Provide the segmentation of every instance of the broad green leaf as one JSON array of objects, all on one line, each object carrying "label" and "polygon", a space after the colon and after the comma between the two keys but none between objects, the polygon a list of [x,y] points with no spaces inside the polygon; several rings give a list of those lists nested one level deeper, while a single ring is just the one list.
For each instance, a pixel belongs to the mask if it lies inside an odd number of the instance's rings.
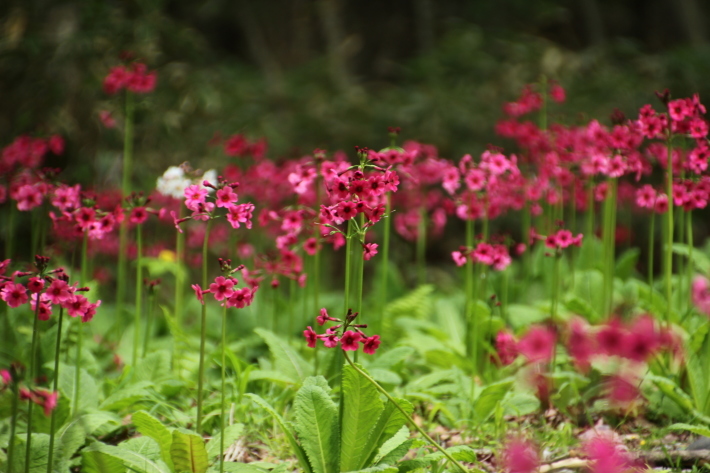
[{"label": "broad green leaf", "polygon": [[110,455],[99,451],[94,451],[84,450],[82,454],[81,472],[86,473],[126,473],[126,468],[123,463],[119,458]]},{"label": "broad green leaf", "polygon": [[169,467],[173,468],[170,449],[172,444],[172,435],[170,430],[166,427],[156,418],[145,411],[139,411],[132,415],[132,421],[139,433],[154,440],[158,445],[160,449],[161,458]]},{"label": "broad green leaf", "polygon": [[710,437],[710,429],[706,426],[702,426],[694,425],[683,423],[676,423],[669,426],[668,425],[668,429],[673,430],[679,430],[688,431],[700,436]]},{"label": "broad green leaf", "polygon": [[318,376],[311,376],[305,379],[302,386],[315,386],[323,389],[326,393],[330,395],[332,391],[325,377],[320,375]]},{"label": "broad green leaf", "polygon": [[[224,465],[224,471],[231,473],[268,473],[269,470],[251,464],[234,462],[225,462]],[[219,473],[219,467],[217,466],[209,468],[208,473]]]},{"label": "broad green leaf", "polygon": [[588,320],[597,320],[600,318],[598,313],[594,309],[587,301],[582,299],[579,297],[572,295],[564,301],[565,308],[571,312],[582,316]]},{"label": "broad green leaf", "polygon": [[476,399],[474,403],[474,411],[478,420],[482,422],[486,421],[493,412],[497,404],[502,401],[513,384],[513,380],[507,380],[487,385]]},{"label": "broad green leaf", "polygon": [[310,375],[311,367],[287,342],[276,335],[273,332],[260,328],[253,329],[266,343],[271,351],[275,366],[277,370],[297,383],[301,382]]},{"label": "broad green leaf", "polygon": [[[79,373],[79,398],[78,405],[79,411],[86,411],[98,408],[99,392],[95,381],[84,368],[80,368]],[[60,364],[60,368],[58,385],[60,393],[73,402],[75,395],[75,391],[76,367],[64,364]]]},{"label": "broad green leaf", "polygon": [[380,458],[377,462],[378,465],[394,465],[399,461],[413,448],[415,448],[415,439],[411,439],[404,440],[404,442],[397,446],[388,453]]},{"label": "broad green leaf", "polygon": [[538,398],[532,394],[525,392],[510,393],[510,391],[503,400],[501,404],[504,410],[504,415],[510,415],[519,417],[531,414],[540,409],[540,402]]},{"label": "broad green leaf", "polygon": [[131,438],[119,444],[118,446],[123,449],[140,454],[153,461],[161,460],[161,454],[160,447],[154,439],[144,436]]},{"label": "broad green leaf", "polygon": [[338,473],[340,438],[339,440],[338,408],[325,390],[317,386],[309,385],[301,388],[296,395],[294,402],[295,418],[295,429],[298,434],[299,439],[311,463],[314,473]]},{"label": "broad green leaf", "polygon": [[386,369],[372,368],[368,370],[368,371],[372,378],[376,380],[379,384],[400,385],[402,382],[402,378],[396,373]]},{"label": "broad green leaf", "polygon": [[690,255],[692,262],[699,272],[706,274],[710,274],[710,258],[701,250],[693,248],[692,252],[688,250],[690,248],[687,244],[674,243],[672,246],[673,253],[687,257]]},{"label": "broad green leaf", "polygon": [[202,437],[194,433],[177,429],[172,432],[173,441],[170,449],[171,455],[176,472],[205,473],[208,467],[208,459],[204,441]]},{"label": "broad green leaf", "polygon": [[283,419],[273,408],[270,404],[258,395],[252,393],[248,393],[245,395],[272,415],[281,428],[298,460],[301,467],[305,473],[313,473],[312,468],[308,460],[305,452],[301,445],[296,441],[295,436],[291,428],[287,425]]},{"label": "broad green leaf", "polygon": [[[99,471],[103,473],[100,461],[107,456],[113,458],[108,466],[112,469],[117,459],[124,467],[136,473],[171,473],[171,471],[165,463],[160,460],[154,460],[140,453],[119,447],[96,442],[84,450],[83,457],[83,461],[87,462],[87,456],[92,468],[98,461]],[[94,455],[92,452],[100,453],[105,455]]]},{"label": "broad green leaf", "polygon": [[431,294],[434,290],[433,285],[423,285],[418,287],[406,295],[391,302],[384,307],[384,316],[388,318],[391,317],[397,317],[403,315],[419,319],[423,319],[430,315],[431,311]]},{"label": "broad green leaf", "polygon": [[381,446],[373,463],[380,463],[382,459],[391,453],[391,452],[404,443],[409,439],[410,433],[408,428],[405,424],[400,429],[400,430],[384,442]]},{"label": "broad green leaf", "polygon": [[543,321],[549,317],[549,313],[528,305],[518,304],[510,304],[507,309],[509,321],[515,330]]},{"label": "broad green leaf", "polygon": [[114,392],[107,398],[103,402],[100,407],[103,410],[119,411],[133,406],[137,403],[142,401],[144,402],[153,398],[153,393],[146,388],[154,386],[150,381],[142,381],[135,384],[131,384]]},{"label": "broad green leaf", "polygon": [[399,346],[382,353],[371,363],[368,365],[370,370],[375,368],[384,369],[391,369],[400,363],[404,362],[409,357],[414,354],[415,350],[411,347],[407,346]]},{"label": "broad green leaf", "polygon": [[[224,446],[225,449],[232,445],[242,434],[244,429],[244,425],[240,423],[230,425],[225,428],[225,432],[224,439],[225,439]],[[207,444],[206,450],[207,450],[208,459],[212,459],[218,456],[219,454],[221,438],[221,432],[218,432]]]},{"label": "broad green leaf", "polygon": [[384,409],[378,390],[352,367],[348,365],[343,367],[342,382],[342,389],[344,401],[344,406],[342,412],[342,421],[340,451],[340,471],[346,471],[357,470],[363,467],[369,453],[365,450],[367,446],[365,441],[370,435]]},{"label": "broad green leaf", "polygon": [[144,381],[152,382],[156,384],[170,377],[172,372],[171,369],[171,358],[170,353],[166,350],[160,350],[149,354],[139,361],[133,372],[132,383],[138,383]]},{"label": "broad green leaf", "polygon": [[[456,460],[471,463],[477,462],[477,457],[475,451],[470,447],[463,445],[458,445],[444,449]],[[438,461],[444,459],[445,457],[443,453],[437,450],[423,457],[426,460],[433,461]]]},{"label": "broad green leaf", "polygon": [[[50,436],[46,434],[32,434],[29,461],[29,473],[46,473],[48,460]],[[18,472],[25,472],[26,435],[21,436],[16,435],[14,441],[14,451],[16,452],[13,458],[13,471]],[[53,468],[62,471],[66,468],[61,444],[55,441],[54,450]]]},{"label": "broad green leaf", "polygon": [[[367,439],[365,448],[363,450],[365,461],[362,466],[371,465],[374,461],[379,449],[385,444],[385,442],[397,434],[408,421],[407,417],[390,401],[388,400],[375,426]],[[398,405],[410,416],[413,411],[413,405],[406,400],[394,398]]]},{"label": "broad green leaf", "polygon": [[597,314],[605,314],[604,302],[598,295],[603,293],[604,284],[604,278],[602,272],[597,270],[580,271],[575,273],[575,284],[573,292],[575,296],[587,303],[593,310]]}]

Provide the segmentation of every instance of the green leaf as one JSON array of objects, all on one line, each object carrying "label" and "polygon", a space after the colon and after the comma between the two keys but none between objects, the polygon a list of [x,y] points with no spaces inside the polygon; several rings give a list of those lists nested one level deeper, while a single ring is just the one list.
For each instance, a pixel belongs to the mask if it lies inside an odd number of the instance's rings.
[{"label": "green leaf", "polygon": [[634,271],[640,255],[640,248],[630,248],[622,253],[618,258],[616,262],[614,276],[623,280],[629,279]]},{"label": "green leaf", "polygon": [[501,404],[504,410],[504,415],[523,416],[531,414],[540,409],[540,402],[537,396],[526,392],[521,392],[511,393],[509,392],[503,400]]},{"label": "green leaf", "polygon": [[140,454],[154,461],[157,460],[161,460],[161,454],[160,447],[154,439],[144,436],[131,438],[119,444],[118,446],[123,449]]},{"label": "green leaf", "polygon": [[668,425],[668,429],[673,430],[679,430],[688,431],[700,436],[710,437],[710,428],[703,426],[694,425],[683,423],[676,423],[669,426]]},{"label": "green leaf", "polygon": [[512,379],[487,385],[474,402],[474,411],[478,420],[482,422],[486,421],[493,412],[497,404],[502,401],[510,389],[513,383]]},{"label": "green leaf", "polygon": [[82,453],[82,467],[81,471],[84,473],[126,473],[126,468],[120,459],[103,452],[97,451],[92,451],[84,450]]},{"label": "green leaf", "polygon": [[[113,469],[116,461],[123,465],[124,471],[127,468],[136,473],[171,473],[171,471],[165,463],[160,460],[154,460],[140,453],[119,447],[96,442],[84,450],[82,457],[83,462],[88,462],[91,469],[97,466],[100,473],[105,473],[100,462],[105,461],[107,456],[111,458],[108,462],[108,467]],[[99,453],[104,455],[96,455],[93,453]]]},{"label": "green leaf", "polygon": [[690,247],[686,244],[674,243],[672,246],[673,253],[687,257],[690,255],[693,263],[699,272],[706,274],[710,274],[710,258],[701,250],[693,248],[692,253],[689,250]]},{"label": "green leaf", "polygon": [[132,415],[132,421],[139,433],[154,440],[158,445],[160,449],[160,455],[163,461],[172,469],[173,465],[171,455],[172,435],[170,430],[166,427],[156,418],[145,411],[141,410]]},{"label": "green leaf", "polygon": [[388,453],[380,458],[378,461],[378,465],[392,465],[396,463],[402,459],[412,448],[415,448],[415,444],[416,440],[411,438],[404,441],[404,442],[397,446]]},{"label": "green leaf", "polygon": [[173,441],[170,450],[174,466],[176,472],[205,473],[208,467],[208,459],[204,441],[202,437],[194,433],[177,429],[172,432]]},{"label": "green leaf", "polygon": [[404,424],[400,429],[400,430],[382,444],[373,463],[379,463],[387,456],[398,447],[404,443],[409,439],[410,434],[409,429]]},{"label": "green leaf", "polygon": [[514,329],[518,329],[524,327],[543,321],[549,317],[549,313],[528,305],[516,304],[509,304],[507,311],[510,322]]},{"label": "green leaf", "polygon": [[[225,449],[231,445],[241,436],[244,429],[244,425],[240,423],[236,423],[228,426],[225,428],[224,443]],[[208,459],[213,459],[219,455],[220,446],[221,432],[218,432],[207,444],[207,451]]]},{"label": "green leaf", "polygon": [[275,366],[277,370],[297,383],[301,382],[310,375],[311,367],[288,343],[270,331],[260,328],[253,329],[266,343],[271,351]]},{"label": "green leaf", "polygon": [[[29,461],[29,473],[46,473],[49,450],[49,443],[50,437],[46,434],[32,434]],[[13,471],[18,472],[25,472],[25,466],[26,438],[24,434],[22,436],[16,435],[14,441],[14,448],[15,454],[13,458]],[[65,467],[64,455],[62,453],[61,444],[55,441],[54,450],[54,454],[53,469],[63,471]]]},{"label": "green leaf", "polygon": [[[407,418],[392,402],[388,400],[375,426],[367,439],[365,448],[363,450],[365,461],[362,466],[365,466],[373,464],[380,448],[391,438],[397,434],[407,422]],[[395,399],[398,405],[410,416],[413,411],[413,406],[406,399]]]},{"label": "green leaf", "polygon": [[313,473],[337,473],[339,461],[339,440],[338,408],[325,390],[318,386],[310,385],[305,385],[297,393],[294,401],[295,419],[295,429],[313,468]]},{"label": "green leaf", "polygon": [[[78,406],[80,412],[94,409],[98,407],[99,393],[95,381],[84,368],[80,368],[79,372],[80,386]],[[58,386],[61,393],[73,402],[75,395],[75,391],[76,367],[64,364],[60,364]]]},{"label": "green leaf", "polygon": [[385,465],[380,465],[353,471],[347,473],[398,473],[398,468],[393,466]]},{"label": "green leaf", "polygon": [[340,471],[346,471],[357,470],[363,467],[369,452],[364,451],[367,445],[365,441],[370,435],[384,409],[383,403],[380,399],[380,394],[374,386],[356,371],[353,367],[347,365],[343,367],[342,380],[342,389],[344,401],[342,420],[340,451]]},{"label": "green leaf", "polygon": [[403,362],[409,357],[414,354],[415,350],[411,347],[407,346],[399,346],[382,353],[369,365],[370,369],[378,368],[381,369],[391,369]]},{"label": "green leaf", "polygon": [[299,461],[301,467],[305,473],[314,473],[308,460],[305,452],[301,445],[296,441],[295,436],[291,428],[287,426],[287,425],[283,419],[273,408],[270,404],[258,395],[252,393],[248,393],[245,395],[261,407],[271,414],[272,416],[280,426]]},{"label": "green leaf", "polygon": [[153,393],[146,388],[154,386],[150,381],[143,381],[138,383],[129,385],[118,390],[113,393],[107,398],[103,402],[100,407],[103,410],[119,411],[134,406],[137,402],[146,401],[153,398]]},{"label": "green leaf", "polygon": [[134,370],[132,381],[134,383],[139,383],[143,381],[149,381],[156,384],[167,379],[171,376],[171,358],[170,353],[166,350],[160,350],[149,354],[138,362]]}]

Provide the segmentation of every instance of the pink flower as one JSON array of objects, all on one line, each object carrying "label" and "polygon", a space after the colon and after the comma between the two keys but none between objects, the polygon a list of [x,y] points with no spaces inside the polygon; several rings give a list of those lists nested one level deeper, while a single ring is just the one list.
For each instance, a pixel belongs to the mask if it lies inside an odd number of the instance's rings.
[{"label": "pink flower", "polygon": [[465,255],[464,255],[462,251],[455,251],[453,252],[452,253],[452,258],[456,264],[456,265],[460,267],[466,264],[467,259]]},{"label": "pink flower", "polygon": [[342,336],[340,340],[341,346],[344,351],[356,351],[359,346],[358,344],[361,340],[364,337],[358,332],[347,330]]},{"label": "pink flower", "polygon": [[507,473],[532,473],[538,470],[540,462],[539,455],[535,446],[529,441],[519,437],[512,437],[506,442],[500,456],[500,464]]},{"label": "pink flower", "polygon": [[50,137],[48,141],[48,146],[52,153],[56,155],[61,155],[64,151],[65,144],[63,138],[59,135],[55,134]]},{"label": "pink flower", "polygon": [[551,329],[540,326],[534,326],[523,336],[518,344],[518,351],[525,356],[532,362],[546,362],[551,360],[554,352],[556,340],[556,335]]},{"label": "pink flower", "polygon": [[566,94],[564,88],[558,84],[553,84],[550,89],[550,96],[552,100],[558,103],[563,103],[566,99]]},{"label": "pink flower", "polygon": [[208,194],[208,189],[199,185],[194,184],[187,187],[184,192],[185,199],[185,204],[187,208],[193,211],[199,211],[200,205],[205,203],[205,199]]},{"label": "pink flower", "polygon": [[43,406],[44,410],[44,415],[47,416],[51,415],[52,411],[57,407],[57,402],[59,394],[57,391],[53,392],[40,390],[36,392],[44,398]]},{"label": "pink flower", "polygon": [[377,252],[378,244],[372,243],[366,243],[363,247],[363,259],[366,260],[370,260],[373,256],[377,254]]},{"label": "pink flower", "polygon": [[39,187],[35,185],[23,185],[18,190],[15,196],[18,210],[23,211],[28,211],[42,204],[42,193]]},{"label": "pink flower", "polygon": [[129,222],[133,224],[138,225],[143,223],[148,219],[148,214],[145,207],[140,206],[138,207],[134,207],[131,211],[129,218]]},{"label": "pink flower", "polygon": [[233,206],[238,200],[238,196],[233,190],[230,186],[226,186],[216,192],[216,206],[223,208],[229,208]]},{"label": "pink flower", "polygon": [[319,248],[318,240],[315,238],[308,238],[303,244],[304,251],[309,255],[311,256],[315,255]]},{"label": "pink flower", "polygon": [[318,325],[322,326],[328,321],[333,320],[337,320],[332,318],[331,318],[328,313],[326,308],[321,308],[320,310],[320,314],[316,319]]},{"label": "pink flower", "polygon": [[67,300],[71,296],[70,287],[66,281],[54,279],[45,292],[45,295],[49,301],[53,304],[59,304]]},{"label": "pink flower", "polygon": [[338,338],[336,333],[327,333],[324,335],[320,335],[319,338],[323,339],[324,345],[325,347],[329,348],[333,348],[337,346],[340,341],[340,339]]},{"label": "pink flower", "polygon": [[597,435],[586,441],[583,447],[584,452],[591,461],[589,467],[590,473],[627,473],[631,471],[637,471],[635,467],[635,463],[623,446],[618,444],[611,438],[605,435]]},{"label": "pink flower", "polygon": [[710,284],[706,278],[701,276],[696,276],[693,280],[691,290],[693,303],[698,311],[707,316],[710,317]]},{"label": "pink flower", "polygon": [[26,288],[20,283],[9,283],[4,286],[0,292],[0,298],[7,303],[9,307],[15,308],[26,303],[29,299],[29,298],[26,292]]},{"label": "pink flower", "polygon": [[36,277],[31,277],[28,281],[27,285],[27,289],[31,292],[35,294],[41,292],[44,287],[45,282],[43,279]]},{"label": "pink flower", "polygon": [[505,330],[501,330],[496,336],[496,347],[498,358],[501,364],[505,366],[514,362],[518,355],[518,343],[513,334]]},{"label": "pink flower", "polygon": [[363,345],[363,353],[373,355],[377,349],[381,345],[380,335],[373,335],[373,336],[362,339],[361,342]]},{"label": "pink flower", "polygon": [[239,228],[241,223],[245,224],[247,229],[252,229],[252,216],[255,206],[251,203],[246,203],[244,204],[234,205],[229,208],[229,212],[227,215],[227,219],[233,228]]},{"label": "pink flower", "polygon": [[0,381],[1,379],[4,385],[9,385],[12,380],[11,373],[7,370],[0,370]]},{"label": "pink flower", "polygon": [[80,316],[83,317],[85,313],[88,309],[90,304],[88,300],[84,296],[77,294],[73,294],[61,304],[67,311],[68,314],[72,317],[76,317]]},{"label": "pink flower", "polygon": [[315,348],[318,338],[317,334],[313,330],[311,326],[308,326],[306,330],[303,331],[304,337],[306,338],[307,342],[307,346],[310,348]]},{"label": "pink flower", "polygon": [[230,297],[234,293],[234,289],[233,289],[235,282],[232,278],[226,278],[222,276],[218,276],[215,280],[214,283],[210,284],[210,290],[216,300],[221,301],[226,297]]},{"label": "pink flower", "polygon": [[203,305],[204,305],[204,301],[203,294],[207,291],[203,291],[199,285],[198,284],[194,284],[190,287],[192,287],[199,302]]},{"label": "pink flower", "polygon": [[235,290],[228,300],[227,303],[229,307],[243,308],[248,306],[252,303],[255,290],[246,287]]}]

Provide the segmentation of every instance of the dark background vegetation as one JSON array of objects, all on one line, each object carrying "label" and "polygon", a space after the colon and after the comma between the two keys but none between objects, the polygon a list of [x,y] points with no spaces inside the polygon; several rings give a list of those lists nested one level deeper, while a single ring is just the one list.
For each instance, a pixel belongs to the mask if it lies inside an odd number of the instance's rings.
[{"label": "dark background vegetation", "polygon": [[457,158],[466,153],[479,154],[488,143],[511,146],[492,133],[503,102],[514,100],[524,84],[538,80],[542,74],[561,83],[568,91],[568,103],[551,109],[552,119],[574,124],[596,117],[605,122],[615,107],[632,116],[643,103],[655,103],[654,91],[668,87],[676,98],[698,92],[706,99],[710,96],[709,3],[703,0],[357,0],[209,0],[202,2],[183,0],[4,0],[0,7],[0,145],[4,146],[19,134],[62,133],[69,143],[64,161],[49,163],[67,167],[74,177],[101,186],[118,183],[121,143],[121,130],[104,130],[98,119],[99,110],[111,110],[120,122],[122,107],[120,96],[105,96],[100,84],[110,67],[119,63],[119,53],[129,51],[158,71],[158,91],[141,99],[137,116],[136,152],[147,184],[168,166],[188,160],[198,167],[226,164],[218,148],[207,145],[214,134],[244,133],[251,138],[267,137],[272,158],[298,156],[317,148],[350,150],[355,145],[379,148],[387,144],[386,127],[402,126],[404,138],[437,144],[443,157]]}]

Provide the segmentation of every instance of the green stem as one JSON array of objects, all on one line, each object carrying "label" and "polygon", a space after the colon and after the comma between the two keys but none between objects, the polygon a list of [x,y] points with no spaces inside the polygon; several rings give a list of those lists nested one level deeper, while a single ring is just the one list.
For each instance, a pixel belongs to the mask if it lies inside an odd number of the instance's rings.
[{"label": "green stem", "polygon": [[[204,385],[204,364],[206,337],[206,313],[207,315],[206,305],[203,300],[201,315],[200,342],[199,362],[198,371],[198,387],[197,410],[196,430],[198,434],[202,435],[202,420]],[[201,286],[203,290],[207,288],[207,266],[208,246],[209,236],[212,220],[210,219],[207,223],[204,236],[202,252],[202,284]]]},{"label": "green stem", "polygon": [[586,230],[585,235],[590,239],[594,237],[594,208],[595,204],[594,197],[594,183],[590,180],[587,191],[587,198],[586,221]]},{"label": "green stem", "polygon": [[351,257],[352,249],[352,228],[353,224],[352,219],[348,221],[346,237],[346,255],[345,268],[344,309],[343,313],[346,314],[349,308],[350,303],[349,299],[350,295],[351,275],[352,270],[351,265],[352,255]]},{"label": "green stem", "polygon": [[[59,368],[59,363],[61,343],[63,312],[64,308],[60,307],[57,329],[57,334],[55,350],[54,370],[53,391],[54,392],[58,391]],[[55,438],[56,414],[57,409],[52,410],[50,425],[50,437],[48,453],[47,473],[52,473],[54,444]]]},{"label": "green stem", "polygon": [[136,271],[136,285],[134,321],[134,337],[133,344],[132,365],[133,367],[137,366],[139,352],[140,338],[140,330],[142,310],[142,290],[143,286],[142,265],[142,228],[140,224],[136,226],[137,257],[136,262],[137,266]]},{"label": "green stem", "polygon": [[687,281],[687,311],[689,312],[693,308],[692,299],[692,289],[693,263],[693,254],[694,248],[692,218],[692,212],[690,209],[686,214],[686,233],[688,249],[687,274],[686,273]]},{"label": "green stem", "polygon": [[384,228],[382,257],[381,262],[381,275],[380,302],[383,308],[379,312],[377,319],[376,329],[376,333],[380,333],[382,328],[382,320],[384,313],[384,308],[388,301],[388,281],[389,277],[388,273],[390,260],[391,217],[391,192],[387,191],[385,198],[385,213],[383,221]]},{"label": "green stem", "polygon": [[356,365],[350,358],[347,352],[343,351],[344,356],[349,365],[369,382],[393,404],[407,420],[407,422],[425,438],[428,443],[440,452],[463,473],[467,473],[469,471],[465,468],[442,447],[429,436],[412,418],[387,391],[365,372]]},{"label": "green stem", "polygon": [[[474,276],[474,264],[467,255],[467,260],[464,266],[465,276],[465,317],[467,330],[466,331],[466,346],[468,357],[473,357],[473,340],[476,335],[473,330],[473,305],[475,301],[475,296],[473,292]],[[473,250],[475,222],[471,219],[466,219],[466,232],[465,237],[466,247],[469,252]]]},{"label": "green stem", "polygon": [[222,332],[221,369],[221,395],[220,418],[220,434],[219,469],[220,473],[224,473],[224,447],[225,431],[226,409],[226,344],[227,322],[227,305],[225,301],[222,316]]},{"label": "green stem", "polygon": [[[183,302],[184,300],[184,269],[183,265],[185,248],[185,233],[177,231],[176,240],[176,262],[175,285],[175,323],[179,333],[182,329]],[[182,355],[182,350],[179,349],[177,341],[174,341],[174,354],[173,358],[176,369],[178,373],[182,373],[181,365]],[[186,210],[185,206],[181,204],[179,211],[179,219],[184,218]]]},{"label": "green stem", "polygon": [[556,324],[558,320],[557,319],[557,315],[559,292],[560,279],[559,277],[560,269],[561,255],[556,251],[553,257],[554,257],[553,277],[552,282],[552,292],[551,315],[552,323]]},{"label": "green stem", "polygon": [[666,319],[666,323],[670,325],[672,316],[672,307],[671,303],[672,293],[672,263],[673,253],[672,248],[674,239],[673,212],[673,176],[672,153],[672,141],[670,137],[667,140],[667,155],[666,180],[668,204],[668,208],[666,216],[666,225],[665,263],[664,267],[665,277],[665,293],[667,302]]},{"label": "green stem", "polygon": [[[37,351],[37,347],[39,336],[39,313],[40,305],[38,296],[38,299],[35,310],[31,345],[29,377],[33,384],[38,374]],[[25,458],[25,473],[29,473],[30,469],[30,460],[32,435],[32,417],[33,401],[30,399],[28,403],[27,432]]]},{"label": "green stem", "polygon": [[148,309],[146,315],[146,319],[144,336],[143,341],[143,351],[142,356],[144,357],[147,355],[149,347],[149,342],[152,336],[152,328],[153,318],[155,306],[155,297],[154,288],[150,288],[148,295]]},{"label": "green stem", "polygon": [[[125,98],[125,118],[122,181],[122,197],[125,198],[131,193],[132,162],[133,148],[134,101],[133,93],[127,92],[126,91]],[[116,307],[116,313],[119,318],[123,316],[123,305],[125,297],[127,276],[127,262],[126,257],[128,242],[128,221],[124,218],[119,230],[119,248],[117,278]]]}]

